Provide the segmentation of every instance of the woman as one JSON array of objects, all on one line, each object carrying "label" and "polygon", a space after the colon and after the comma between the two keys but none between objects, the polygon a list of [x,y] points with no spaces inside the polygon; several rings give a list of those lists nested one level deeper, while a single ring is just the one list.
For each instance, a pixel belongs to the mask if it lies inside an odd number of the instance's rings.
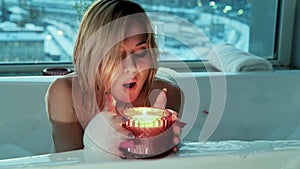
[{"label": "woman", "polygon": [[[75,45],[73,59],[76,73],[64,76],[55,80],[49,87],[46,97],[47,110],[52,126],[53,139],[56,152],[74,150],[83,148],[83,137],[84,131],[90,122],[98,113],[109,112],[115,118],[107,119],[113,123],[118,124],[116,120],[120,113],[129,107],[144,106],[165,107],[180,112],[181,106],[181,93],[179,88],[167,81],[156,78],[158,53],[156,44],[149,19],[143,9],[136,3],[126,0],[101,0],[93,3],[84,16],[81,23]],[[180,127],[174,124],[174,145],[179,143],[178,135],[180,132]],[[102,138],[108,140],[114,138]],[[161,92],[152,92],[157,90]],[[120,142],[119,145],[125,145]],[[98,129],[103,131],[106,129]]]}]

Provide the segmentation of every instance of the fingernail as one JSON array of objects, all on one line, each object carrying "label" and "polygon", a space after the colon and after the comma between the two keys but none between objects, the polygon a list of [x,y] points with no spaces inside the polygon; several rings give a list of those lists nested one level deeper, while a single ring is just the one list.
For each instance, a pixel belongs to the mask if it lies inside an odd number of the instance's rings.
[{"label": "fingernail", "polygon": [[167,92],[167,88],[163,88],[162,91],[166,93]]},{"label": "fingernail", "polygon": [[178,126],[182,128],[184,127],[187,123],[179,121],[178,122]]}]

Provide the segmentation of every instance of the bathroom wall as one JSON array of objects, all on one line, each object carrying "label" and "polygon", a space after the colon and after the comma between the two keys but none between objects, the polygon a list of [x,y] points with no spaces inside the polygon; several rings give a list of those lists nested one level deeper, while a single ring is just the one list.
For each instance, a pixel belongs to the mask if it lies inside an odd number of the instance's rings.
[{"label": "bathroom wall", "polygon": [[[186,106],[182,120],[188,123],[183,132],[186,132],[184,141],[198,141],[203,125],[207,129],[212,129],[216,128],[208,139],[212,141],[221,140],[246,140],[277,139],[300,139],[300,71],[274,71],[276,72],[256,73],[233,73],[227,74],[217,73],[209,74],[205,73],[183,74],[179,82],[187,82],[195,80],[198,91],[194,91],[192,86],[184,87],[184,91],[186,100]],[[0,77],[0,140],[0,149],[12,151],[11,147],[15,148],[16,152],[5,152],[6,156],[19,156],[31,154],[44,154],[49,152],[51,148],[51,133],[50,126],[45,108],[44,96],[49,84],[55,77]],[[220,106],[211,99],[216,92],[223,93],[223,87],[226,91],[224,112],[215,112],[210,107],[213,101],[213,107]],[[219,123],[207,123],[207,119],[212,120],[216,113],[221,113],[221,118]],[[221,87],[215,88],[220,79],[226,80],[226,86]],[[199,90],[199,100],[195,97]],[[0,150],[0,159],[4,153]],[[200,110],[194,111],[195,108]],[[196,99],[197,103],[193,103]]]},{"label": "bathroom wall", "polygon": [[[230,140],[235,139],[248,141],[266,139],[271,140],[300,139],[300,71],[297,70],[293,71],[279,71],[262,73],[258,73],[226,74],[226,101],[222,117],[214,132],[208,140]],[[197,82],[199,86],[200,94],[200,107],[197,119],[197,123],[194,124],[192,132],[186,136],[186,140],[199,140],[199,136],[204,123],[210,114],[203,113],[203,109],[208,111],[211,101],[210,97],[212,90],[209,83],[209,76],[202,76],[197,78]],[[219,78],[223,77],[219,74]]]}]

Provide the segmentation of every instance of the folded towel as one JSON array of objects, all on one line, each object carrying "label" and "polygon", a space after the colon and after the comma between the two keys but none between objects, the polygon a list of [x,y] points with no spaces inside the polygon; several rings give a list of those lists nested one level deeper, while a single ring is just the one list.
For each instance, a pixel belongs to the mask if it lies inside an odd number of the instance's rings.
[{"label": "folded towel", "polygon": [[208,57],[208,61],[216,68],[221,71],[226,72],[237,72],[256,71],[272,71],[273,69],[272,65],[269,61],[264,58],[256,56],[248,52],[246,52],[236,48],[230,44],[226,43],[222,43],[224,44],[219,44],[217,45],[209,52]]}]

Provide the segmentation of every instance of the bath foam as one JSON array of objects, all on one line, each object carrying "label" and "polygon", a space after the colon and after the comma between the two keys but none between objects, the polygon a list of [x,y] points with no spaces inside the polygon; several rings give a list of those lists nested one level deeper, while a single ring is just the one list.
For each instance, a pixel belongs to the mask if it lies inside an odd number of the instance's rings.
[{"label": "bath foam", "polygon": [[213,142],[215,141],[201,142],[183,142],[179,150],[179,156],[197,156],[218,155],[231,154],[248,155],[253,153],[264,152],[272,152],[283,151],[296,150],[300,150],[300,140],[267,140],[247,141],[231,140],[228,140],[224,141],[219,141]]}]

